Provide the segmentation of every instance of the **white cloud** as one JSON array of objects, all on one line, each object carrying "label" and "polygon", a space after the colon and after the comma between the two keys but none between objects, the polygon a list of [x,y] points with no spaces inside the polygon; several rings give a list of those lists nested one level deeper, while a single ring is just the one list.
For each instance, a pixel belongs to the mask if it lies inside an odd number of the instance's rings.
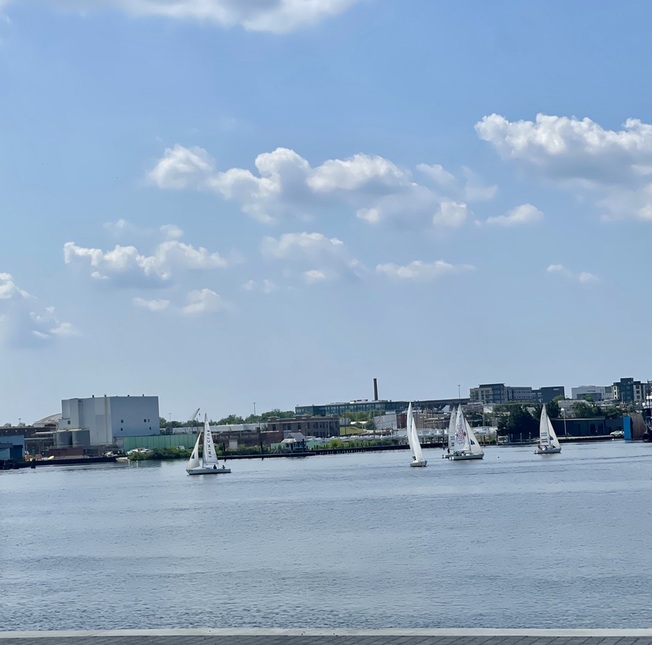
[{"label": "white cloud", "polygon": [[628,119],[621,130],[605,129],[590,119],[538,114],[534,121],[509,121],[503,116],[492,114],[483,118],[475,127],[480,138],[492,144],[502,158],[509,160],[534,176],[572,190],[580,197],[587,193],[604,212],[605,219],[637,218],[643,220],[652,220],[652,126],[637,119]]},{"label": "white cloud", "polygon": [[470,169],[466,167],[462,167],[462,173],[464,177],[464,181],[457,178],[440,164],[418,164],[417,169],[435,183],[447,195],[459,201],[471,202],[488,201],[494,198],[497,192],[497,186],[493,185],[487,185]]},{"label": "white cloud", "polygon": [[59,320],[54,307],[41,305],[39,299],[17,286],[11,274],[7,273],[0,273],[0,343],[16,346],[30,346],[66,337],[77,335],[79,331],[70,323]]},{"label": "white cloud", "polygon": [[132,299],[133,304],[139,307],[144,308],[152,312],[157,312],[162,311],[166,309],[170,306],[170,301],[166,299],[149,299],[149,300],[138,297]]},{"label": "white cloud", "polygon": [[74,264],[88,266],[91,270],[91,277],[96,280],[110,282],[118,286],[130,287],[134,286],[159,287],[170,283],[177,273],[193,270],[223,268],[227,266],[227,261],[217,253],[210,253],[203,247],[196,248],[177,240],[168,240],[158,245],[152,255],[143,255],[135,246],[124,246],[116,245],[112,251],[104,251],[100,249],[80,247],[73,242],[67,242],[64,246],[64,260],[66,264]]},{"label": "white cloud", "polygon": [[207,151],[200,147],[186,148],[177,144],[172,148],[168,148],[164,151],[164,155],[147,175],[148,180],[160,188],[169,189],[201,188],[206,180],[214,173],[214,161]]},{"label": "white cloud", "polygon": [[[159,16],[174,19],[185,19],[210,22],[226,28],[238,26],[250,31],[258,32],[287,33],[316,24],[322,20],[342,13],[360,0],[47,0],[51,4],[58,4],[63,8],[81,11],[96,10],[102,8],[115,8],[133,16]],[[17,0],[0,0],[0,7],[11,2]]]},{"label": "white cloud", "polygon": [[272,293],[278,290],[279,286],[274,282],[268,279],[263,279],[260,283],[253,280],[250,280],[243,284],[243,288],[247,291],[261,291],[266,294]]},{"label": "white cloud", "polygon": [[467,205],[463,203],[451,202],[446,201],[441,203],[439,210],[440,211],[433,216],[433,224],[437,226],[443,226],[453,228],[457,228],[463,225],[467,218],[469,211]]},{"label": "white cloud", "polygon": [[285,148],[277,148],[272,152],[258,155],[255,160],[255,166],[259,174],[258,178],[248,170],[236,168],[215,174],[206,184],[226,199],[238,201],[242,210],[261,222],[270,223],[285,213],[302,216],[305,208],[310,202],[310,191],[305,183],[311,170],[308,162],[292,150]]},{"label": "white cloud", "polygon": [[473,265],[463,264],[456,265],[440,260],[431,263],[427,263],[417,260],[403,266],[392,263],[384,264],[380,264],[376,266],[376,272],[394,280],[406,280],[424,282],[431,281],[447,275],[455,274],[474,270]]},{"label": "white cloud", "polygon": [[408,173],[400,169],[393,163],[379,156],[358,154],[348,159],[338,159],[328,160],[314,170],[307,183],[316,193],[323,193],[340,190],[345,191],[357,190],[363,188],[370,192],[390,193],[394,187],[410,186],[411,181]]},{"label": "white cloud", "polygon": [[107,222],[103,224],[103,227],[113,235],[116,237],[125,233],[133,231],[135,227],[127,221],[123,219],[120,219],[114,222]]},{"label": "white cloud", "polygon": [[572,271],[561,264],[552,264],[547,267],[547,272],[561,275],[568,279],[584,284],[598,282],[599,278],[590,272],[584,271],[577,273]]},{"label": "white cloud", "polygon": [[544,216],[542,212],[531,204],[522,204],[503,215],[490,217],[486,220],[486,224],[504,227],[511,227],[531,224],[542,220]]},{"label": "white cloud", "polygon": [[183,230],[178,227],[179,226],[173,225],[164,225],[160,227],[160,231],[169,239],[178,239],[183,237]]},{"label": "white cloud", "polygon": [[195,315],[199,314],[221,312],[226,311],[229,307],[219,294],[208,288],[196,290],[190,292],[187,297],[189,304],[181,308],[181,312],[186,315]]},{"label": "white cloud", "polygon": [[21,289],[14,283],[12,274],[7,273],[0,273],[0,300],[8,300],[18,298],[29,298],[29,293]]},{"label": "white cloud", "polygon": [[307,284],[312,284],[325,281],[328,279],[326,275],[323,271],[314,269],[303,272],[303,278]]},{"label": "white cloud", "polygon": [[281,148],[257,156],[254,162],[256,172],[241,167],[217,172],[213,161],[205,150],[199,148],[187,149],[178,145],[168,149],[147,177],[160,188],[208,190],[237,203],[242,211],[263,223],[272,223],[286,217],[308,221],[319,211],[345,208],[370,225],[393,221],[403,227],[460,226],[468,216],[467,196],[476,200],[491,198],[495,192],[495,187],[486,187],[469,169],[463,168],[465,179],[459,182],[441,166],[417,166],[428,178],[438,184],[435,188],[415,181],[409,169],[402,168],[378,155],[357,154],[347,159],[330,159],[314,168],[302,157],[291,149]]},{"label": "white cloud", "polygon": [[311,233],[304,232],[283,234],[280,238],[267,237],[262,241],[261,249],[263,256],[268,259],[279,260],[304,267],[302,274],[305,281],[311,284],[317,282],[327,280],[334,280],[344,277],[360,277],[365,273],[364,268],[359,261],[350,255],[343,242],[337,238],[328,238],[320,233]]}]

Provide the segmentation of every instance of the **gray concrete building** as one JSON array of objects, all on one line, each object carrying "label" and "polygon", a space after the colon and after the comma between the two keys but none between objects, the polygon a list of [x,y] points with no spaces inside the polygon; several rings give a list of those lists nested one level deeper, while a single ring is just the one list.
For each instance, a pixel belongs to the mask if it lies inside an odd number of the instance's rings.
[{"label": "gray concrete building", "polygon": [[56,447],[72,447],[121,446],[123,437],[155,435],[160,433],[158,396],[108,396],[101,397],[62,399],[62,417],[57,423]]}]

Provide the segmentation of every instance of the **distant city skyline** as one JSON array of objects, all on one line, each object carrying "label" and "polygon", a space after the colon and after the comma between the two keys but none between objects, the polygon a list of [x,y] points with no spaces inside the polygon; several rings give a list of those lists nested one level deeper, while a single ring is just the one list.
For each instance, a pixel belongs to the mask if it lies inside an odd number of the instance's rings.
[{"label": "distant city skyline", "polygon": [[[484,385],[492,384],[496,385],[500,384],[509,389],[532,389],[533,391],[563,387],[566,400],[577,400],[576,393],[583,395],[585,390],[589,392],[606,390],[610,392],[613,385],[623,379],[628,379],[633,377],[623,377],[605,385],[587,384],[573,386],[547,385],[537,387],[525,384],[515,385],[509,382],[505,383],[493,382],[474,385],[465,392],[460,387],[459,396],[400,397],[378,396],[378,402],[413,401],[454,400],[458,398],[465,400],[473,399],[472,390]],[[285,407],[277,405],[264,409],[257,407],[256,401],[252,402],[252,409],[241,411],[231,410],[209,417],[214,421],[233,415],[245,418],[262,414],[278,409],[282,411],[293,411],[297,408],[314,406],[321,407],[343,404],[349,402],[374,402],[373,383],[371,393],[365,396],[344,398],[340,400],[317,400],[309,402],[301,402],[291,406]],[[137,398],[143,396],[160,398],[154,393],[145,394],[127,393],[114,394],[110,393],[100,395],[91,392],[88,396],[72,397],[77,398],[99,397],[103,396],[112,397],[130,396]],[[61,401],[58,410],[30,421],[28,416],[21,416],[15,424],[31,425],[47,418],[61,413]],[[159,416],[167,420],[181,421],[192,420],[193,412],[187,417],[174,415],[171,411],[166,412],[164,407],[161,403],[159,411]],[[199,408],[194,413],[194,417],[200,412],[208,414],[207,408]],[[0,425],[10,424],[14,425],[11,420],[0,421]],[[641,380],[633,378],[636,383]],[[643,385],[648,382],[642,381]]]},{"label": "distant city skyline", "polygon": [[163,414],[186,419],[200,405],[213,418],[264,410],[370,396],[372,375],[378,377],[381,398],[449,398],[487,381],[531,386],[608,384],[624,375],[647,381],[650,361],[647,336],[652,304],[646,296],[652,216],[652,121],[649,114],[649,34],[652,6],[641,0],[626,3],[527,3],[444,0],[325,0],[319,3],[196,0],[125,2],[121,0],[0,0],[0,79],[6,100],[0,103],[0,209],[3,225],[0,250],[0,422],[39,419],[58,410],[62,399],[94,395],[157,394]]}]

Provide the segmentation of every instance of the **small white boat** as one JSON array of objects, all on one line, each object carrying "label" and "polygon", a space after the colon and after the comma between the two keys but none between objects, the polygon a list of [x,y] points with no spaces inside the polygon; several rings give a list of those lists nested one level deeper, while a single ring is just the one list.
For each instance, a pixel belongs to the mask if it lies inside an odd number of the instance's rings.
[{"label": "small white boat", "polygon": [[416,426],[416,422],[413,414],[411,401],[408,407],[406,429],[408,441],[412,457],[410,467],[427,467],[427,460],[424,459]]},{"label": "small white boat", "polygon": [[546,407],[544,403],[541,410],[539,433],[539,439],[535,453],[540,455],[559,454],[561,451],[561,446],[547,413]]},{"label": "small white boat", "polygon": [[484,458],[484,452],[473,432],[464,415],[460,405],[456,412],[454,425],[451,417],[451,422],[449,426],[448,445],[448,449],[444,457],[452,461],[471,460],[476,460]]},{"label": "small white boat", "polygon": [[[189,475],[215,474],[224,474],[229,473],[232,471],[224,466],[219,466],[212,435],[208,422],[207,415],[205,415],[204,429],[202,433],[199,433],[188,463],[186,470]],[[202,446],[203,450],[201,459],[199,456],[199,444],[203,437],[203,442]]]}]

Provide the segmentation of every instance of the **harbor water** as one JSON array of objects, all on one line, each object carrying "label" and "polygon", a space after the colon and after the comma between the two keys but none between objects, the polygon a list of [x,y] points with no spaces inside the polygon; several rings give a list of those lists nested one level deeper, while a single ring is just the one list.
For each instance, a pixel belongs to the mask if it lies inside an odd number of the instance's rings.
[{"label": "harbor water", "polygon": [[450,462],[441,458],[441,450],[425,450],[426,469],[409,468],[407,451],[231,462],[232,475],[188,477],[182,462],[53,467],[0,472],[0,630],[35,630],[218,627],[381,628],[385,627],[606,628],[652,627],[652,554],[648,547],[652,528],[652,444],[613,442],[564,445],[562,455],[537,457],[530,446],[488,448],[482,462]]}]

